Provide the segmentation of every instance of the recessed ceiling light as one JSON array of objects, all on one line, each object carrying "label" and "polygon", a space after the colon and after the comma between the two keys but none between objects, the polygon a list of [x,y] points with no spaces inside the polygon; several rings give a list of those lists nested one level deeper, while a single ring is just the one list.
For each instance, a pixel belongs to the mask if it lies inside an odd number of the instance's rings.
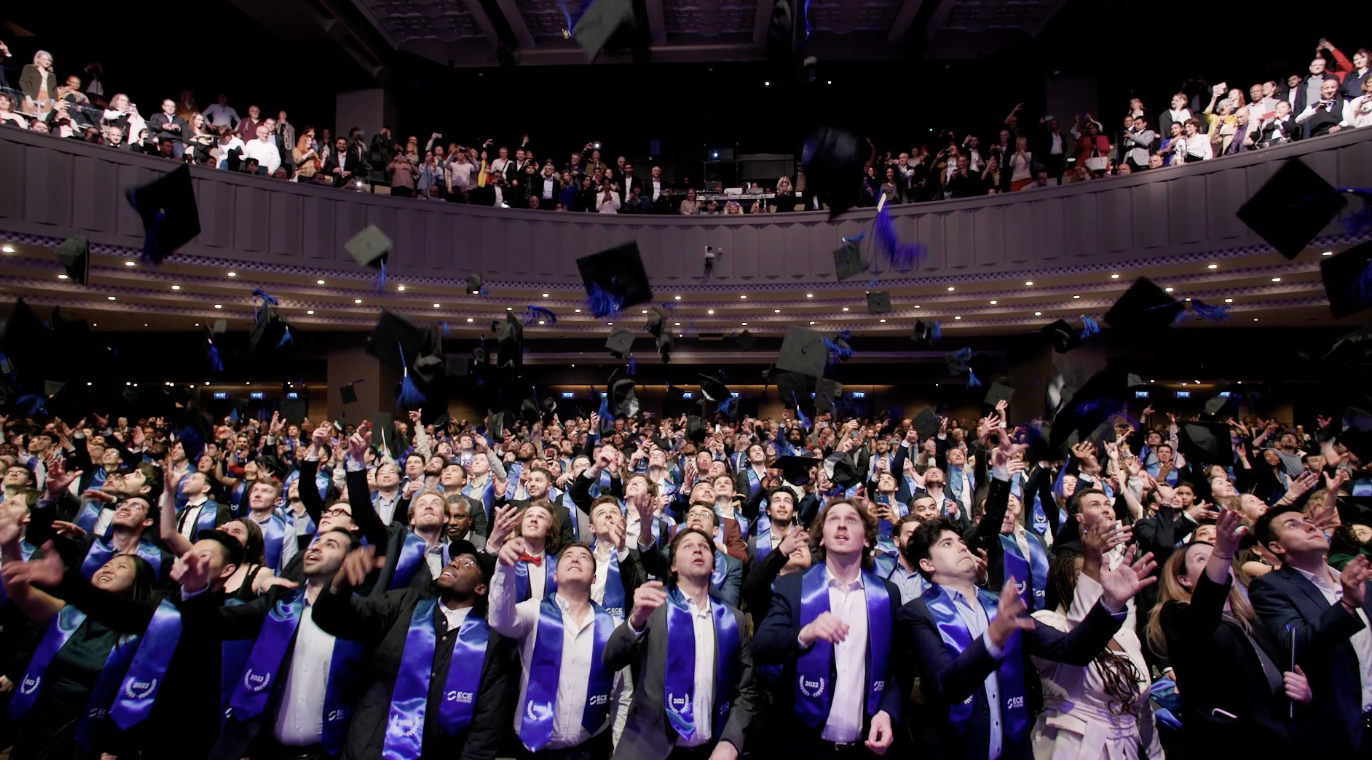
[{"label": "recessed ceiling light", "polygon": [[231,271],[227,273],[228,278],[229,277],[236,277],[236,272],[232,271]]},{"label": "recessed ceiling light", "polygon": [[1274,277],[1270,279],[1273,282],[1280,282],[1282,278],[1278,277]]},{"label": "recessed ceiling light", "polygon": [[681,296],[680,295],[676,295],[674,298],[674,300],[681,300]]},{"label": "recessed ceiling light", "polygon": [[313,315],[315,313],[314,310],[307,310],[307,314],[309,315]]},{"label": "recessed ceiling light", "polygon": [[[215,304],[214,307],[216,309],[221,309],[223,308],[221,304]],[[111,300],[113,300],[113,297],[111,297]]]},{"label": "recessed ceiling light", "polygon": [[1231,298],[1228,298],[1224,299],[1225,304],[1226,303],[1232,303],[1233,301],[1233,299]]},{"label": "recessed ceiling light", "polygon": [[920,305],[916,305],[913,307],[917,309],[921,308]]},{"label": "recessed ceiling light", "polygon": [[1325,251],[1320,255],[1325,256],[1329,256],[1333,255],[1333,251]]},{"label": "recessed ceiling light", "polygon": [[747,326],[748,323],[746,322],[742,322],[741,325],[743,326]]},{"label": "recessed ceiling light", "polygon": [[1025,286],[1031,286],[1034,284],[1033,281],[1026,281],[1025,284]]},{"label": "recessed ceiling light", "polygon": [[1120,275],[1116,273],[1115,274],[1111,274],[1111,279],[1119,279]]},{"label": "recessed ceiling light", "polygon": [[[573,310],[576,313],[580,313],[581,311],[582,310],[578,308]],[[507,311],[512,309],[507,307]]]},{"label": "recessed ceiling light", "polygon": [[883,318],[879,320],[881,323],[885,323],[886,321],[887,320]]},{"label": "recessed ceiling light", "polygon": [[648,313],[648,310],[645,309],[641,311],[641,313],[646,314]]},{"label": "recessed ceiling light", "polygon": [[546,293],[542,293],[542,297],[544,298],[548,298],[550,294]]},{"label": "recessed ceiling light", "polygon": [[180,290],[182,286],[176,285],[172,285],[171,288],[173,290]]},{"label": "recessed ceiling light", "polygon": [[807,293],[806,296],[808,298],[813,298],[814,293]]},{"label": "recessed ceiling light", "polygon": [[15,250],[13,246],[9,245],[4,245],[0,250],[3,250],[4,253],[13,253]]},{"label": "recessed ceiling light", "polygon": [[437,303],[435,303],[434,305],[433,303],[433,308],[441,308],[441,304]]},{"label": "recessed ceiling light", "polygon": [[992,300],[991,299],[990,304],[995,305],[997,304],[997,300]]},{"label": "recessed ceiling light", "polygon": [[777,314],[781,313],[781,310],[779,309],[774,309],[774,313],[778,313]]},{"label": "recessed ceiling light", "polygon": [[1080,296],[1078,295],[1074,295],[1073,298],[1076,299],[1080,299]]},{"label": "recessed ceiling light", "polygon": [[474,321],[473,318],[469,318],[471,317],[467,318],[466,317],[466,322],[470,323]]},{"label": "recessed ceiling light", "polygon": [[706,313],[711,315],[714,314],[714,310],[712,309],[708,309]]},{"label": "recessed ceiling light", "polygon": [[1218,264],[1209,264],[1207,268],[1213,270],[1218,268]]},{"label": "recessed ceiling light", "polygon": [[680,322],[676,322],[675,321],[674,326],[680,326],[681,323]]},{"label": "recessed ceiling light", "polygon": [[742,299],[746,300],[747,296],[746,294],[744,295],[740,295],[740,299]]},{"label": "recessed ceiling light", "polygon": [[955,290],[956,289],[952,286],[950,286],[946,289],[951,292]]},{"label": "recessed ceiling light", "polygon": [[360,304],[362,303],[362,299],[355,299],[355,304]]},{"label": "recessed ceiling light", "polygon": [[512,311],[512,307],[506,307],[507,312],[508,311]]},{"label": "recessed ceiling light", "polygon": [[1174,290],[1174,288],[1170,287],[1164,288],[1165,292],[1173,292]]},{"label": "recessed ceiling light", "polygon": [[814,325],[815,323],[815,321],[810,321],[809,323],[810,325]]},{"label": "recessed ceiling light", "polygon": [[136,262],[132,260],[127,260],[124,262],[125,266],[132,267],[136,265]]},{"label": "recessed ceiling light", "polygon": [[[323,285],[325,284],[325,280],[323,279],[319,279],[315,282],[319,285]],[[404,289],[404,286],[403,285],[399,287],[400,291]]]},{"label": "recessed ceiling light", "polygon": [[1253,321],[1259,321],[1259,319],[1255,317],[1254,319],[1253,317]]},{"label": "recessed ceiling light", "polygon": [[114,296],[108,296],[108,300],[112,301],[116,301],[116,297]]},{"label": "recessed ceiling light", "polygon": [[1041,316],[1042,314],[1042,313],[1037,311],[1033,314],[1036,316]]},{"label": "recessed ceiling light", "polygon": [[58,274],[58,279],[64,280],[68,279],[68,275],[64,274]]},{"label": "recessed ceiling light", "polygon": [[842,311],[847,312],[849,311],[849,307],[842,307]]},{"label": "recessed ceiling light", "polygon": [[611,322],[608,322],[608,324],[612,326],[615,323]]},{"label": "recessed ceiling light", "polygon": [[543,325],[545,324],[545,320],[539,320],[538,323],[539,325]]},{"label": "recessed ceiling light", "polygon": [[961,318],[961,316],[955,316],[955,320],[960,320]]}]

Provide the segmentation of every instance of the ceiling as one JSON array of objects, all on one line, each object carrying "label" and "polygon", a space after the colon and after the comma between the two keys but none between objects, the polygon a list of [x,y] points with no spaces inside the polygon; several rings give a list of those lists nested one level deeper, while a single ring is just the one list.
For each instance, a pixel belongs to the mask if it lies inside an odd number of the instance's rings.
[{"label": "ceiling", "polygon": [[[1058,318],[1076,322],[1084,313],[1099,320],[1135,277],[1147,276],[1179,298],[1195,298],[1233,308],[1227,326],[1260,328],[1357,325],[1359,318],[1332,319],[1318,269],[1324,250],[1308,250],[1292,262],[1274,254],[1219,254],[1204,263],[1155,265],[1145,262],[1116,270],[1037,277],[1023,272],[1006,272],[968,282],[943,277],[891,290],[892,312],[876,315],[866,313],[865,282],[814,282],[772,292],[706,293],[687,286],[655,293],[655,302],[668,305],[669,328],[687,337],[731,336],[745,329],[760,336],[778,337],[793,323],[824,331],[850,330],[859,336],[907,336],[918,319],[938,320],[946,337],[999,336],[1029,333]],[[488,282],[488,295],[466,295],[463,280],[426,279],[422,284],[389,279],[384,293],[373,290],[372,274],[297,270],[292,274],[256,272],[251,265],[209,265],[169,259],[157,268],[139,262],[135,254],[93,253],[89,282],[83,287],[66,280],[52,250],[13,239],[0,246],[0,311],[19,296],[43,313],[51,305],[88,320],[96,331],[184,331],[216,319],[228,319],[230,331],[247,330],[253,318],[252,290],[259,287],[279,300],[281,313],[298,331],[368,331],[382,306],[424,323],[447,322],[454,337],[478,337],[507,311],[523,315],[530,303],[549,309],[557,316],[556,325],[529,324],[526,339],[589,338],[612,331],[612,322],[642,333],[644,304],[600,320],[590,315],[580,290],[511,288]],[[1214,329],[1208,323],[1188,322],[1181,329]]]}]

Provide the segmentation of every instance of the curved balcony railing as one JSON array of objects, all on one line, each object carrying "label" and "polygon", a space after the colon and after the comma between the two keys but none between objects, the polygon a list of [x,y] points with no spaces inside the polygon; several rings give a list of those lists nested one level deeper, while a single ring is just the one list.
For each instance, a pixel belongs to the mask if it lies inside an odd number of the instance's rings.
[{"label": "curved balcony railing", "polygon": [[[842,238],[870,226],[873,210],[858,210],[830,223],[826,212],[696,217],[606,215],[486,208],[353,193],[193,167],[202,233],[178,254],[205,263],[228,261],[260,271],[337,272],[335,276],[365,278],[342,248],[346,239],[369,224],[380,226],[395,242],[387,274],[418,282],[459,282],[475,271],[493,285],[580,289],[576,257],[636,239],[653,282],[705,292],[716,289],[780,289],[834,279],[833,250]],[[1234,215],[1239,206],[1267,180],[1283,160],[1299,156],[1335,186],[1372,185],[1372,130],[1362,128],[1246,154],[1043,190],[895,207],[892,214],[900,237],[925,243],[928,255],[907,272],[892,273],[878,260],[869,275],[882,274],[884,285],[918,284],[953,277],[964,280],[1009,278],[1023,272],[1069,273],[1141,261],[1163,263],[1224,254],[1266,253],[1267,246]],[[54,241],[80,233],[97,247],[124,251],[141,249],[142,223],[124,199],[124,190],[171,168],[165,161],[38,134],[0,129],[0,231]],[[705,245],[725,250],[710,272],[702,268]],[[1340,229],[1331,226],[1319,242],[1340,242]]]}]

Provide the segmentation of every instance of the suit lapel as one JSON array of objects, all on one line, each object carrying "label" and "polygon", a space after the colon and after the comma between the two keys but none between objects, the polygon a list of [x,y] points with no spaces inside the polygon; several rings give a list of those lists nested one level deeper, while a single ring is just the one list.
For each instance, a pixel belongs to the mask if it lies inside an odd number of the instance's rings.
[{"label": "suit lapel", "polygon": [[1314,614],[1306,615],[1303,611],[1302,616],[1306,618],[1306,622],[1314,622],[1330,604],[1318,588],[1295,569],[1284,565],[1278,572],[1288,581],[1301,591],[1314,607]]}]

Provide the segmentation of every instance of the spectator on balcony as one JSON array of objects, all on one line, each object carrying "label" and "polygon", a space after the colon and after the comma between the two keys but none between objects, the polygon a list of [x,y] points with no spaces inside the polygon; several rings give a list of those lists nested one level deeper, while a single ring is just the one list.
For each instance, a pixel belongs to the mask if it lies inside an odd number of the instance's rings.
[{"label": "spectator on balcony", "polygon": [[1278,103],[1273,115],[1259,124],[1256,130],[1255,143],[1256,147],[1264,148],[1282,144],[1300,139],[1301,135],[1301,127],[1291,115],[1291,107],[1289,103],[1283,100]]},{"label": "spectator on balcony", "polygon": [[562,188],[562,183],[550,159],[544,166],[535,183],[532,192],[532,196],[537,196],[540,200],[540,207],[551,209],[561,200]]},{"label": "spectator on balcony", "polygon": [[466,202],[468,193],[473,183],[475,167],[466,151],[460,149],[450,152],[445,167],[445,189],[446,199],[451,202]]},{"label": "spectator on balcony", "polygon": [[725,203],[723,214],[726,215],[743,215],[744,211],[740,203],[735,200],[730,200]]},{"label": "spectator on balcony", "polygon": [[296,127],[287,121],[287,112],[283,110],[278,113],[274,136],[281,158],[281,165],[290,166],[295,166],[293,155],[293,150],[296,144]]},{"label": "spectator on balcony", "polygon": [[948,178],[944,186],[945,197],[950,199],[976,196],[984,194],[980,176],[971,172],[969,158],[964,155],[958,155],[955,160],[953,173]]},{"label": "spectator on balcony", "polygon": [[1248,107],[1250,118],[1256,118],[1275,110],[1278,99],[1268,93],[1275,92],[1275,81],[1266,83],[1256,83],[1250,87]]},{"label": "spectator on balcony", "polygon": [[235,132],[229,131],[222,131],[212,151],[215,156],[216,166],[220,169],[232,171],[237,171],[245,145]]},{"label": "spectator on balcony", "polygon": [[28,128],[28,120],[23,116],[15,112],[12,96],[7,92],[0,91],[0,125],[12,126],[27,130]]},{"label": "spectator on balcony", "polygon": [[248,109],[248,117],[239,121],[236,131],[238,138],[246,143],[254,139],[257,133],[257,127],[261,125],[264,121],[261,116],[260,108],[256,105],[250,105]]},{"label": "spectator on balcony", "polygon": [[405,153],[398,149],[393,152],[386,168],[386,172],[391,185],[391,195],[406,198],[413,197],[415,189],[415,169]]},{"label": "spectator on balcony", "polygon": [[1306,107],[1296,118],[1296,122],[1302,125],[1304,136],[1313,137],[1340,131],[1345,105],[1337,79],[1326,79],[1321,82],[1319,99]]},{"label": "spectator on balcony", "polygon": [[1003,171],[1002,173],[999,160],[997,155],[993,153],[987,160],[986,166],[981,175],[981,184],[984,189],[986,194],[998,194],[1001,188]]},{"label": "spectator on balcony", "polygon": [[197,164],[205,164],[216,141],[216,134],[211,130],[202,113],[197,112],[192,114],[185,143],[186,150],[192,151],[192,160]]},{"label": "spectator on balcony", "polygon": [[422,158],[419,153],[417,142],[417,137],[412,135],[408,137],[404,149],[404,158],[410,162],[412,167],[417,167]]},{"label": "spectator on balcony", "polygon": [[1162,134],[1171,134],[1171,126],[1174,123],[1183,125],[1186,119],[1192,118],[1192,114],[1187,105],[1187,96],[1182,93],[1177,93],[1171,97],[1170,109],[1162,114],[1159,121],[1160,130]]},{"label": "spectator on balcony", "polygon": [[323,166],[324,173],[332,176],[336,187],[342,187],[358,176],[365,175],[371,169],[363,155],[363,147],[359,144],[349,145],[345,138],[340,137],[335,142],[333,151]]},{"label": "spectator on balcony", "polygon": [[94,118],[85,116],[84,111],[92,106],[87,95],[81,91],[81,81],[79,76],[71,75],[65,79],[64,84],[58,87],[56,93],[57,99],[65,101],[70,105],[69,116],[75,124],[82,127],[93,124]]},{"label": "spectator on balcony", "polygon": [[1369,79],[1370,67],[1372,63],[1372,56],[1367,48],[1359,48],[1352,57],[1352,71],[1346,73],[1343,79],[1341,91],[1346,101],[1351,101],[1359,97],[1364,93],[1363,84]]},{"label": "spectator on balcony", "polygon": [[23,111],[31,115],[45,116],[51,107],[51,101],[56,98],[57,83],[53,67],[53,57],[49,52],[41,50],[35,53],[32,63],[24,66],[19,81],[20,89],[24,96]]},{"label": "spectator on balcony", "polygon": [[678,213],[682,215],[696,215],[700,213],[699,205],[695,188],[687,188],[686,193],[684,198],[678,207]]},{"label": "spectator on balcony", "polygon": [[1184,131],[1184,124],[1180,122],[1171,122],[1169,133],[1162,141],[1158,149],[1158,153],[1162,155],[1162,160],[1164,165],[1170,165],[1180,162],[1173,160],[1176,155],[1176,144],[1183,139]]},{"label": "spectator on balcony", "polygon": [[231,130],[236,128],[240,120],[238,113],[228,103],[225,93],[220,93],[216,102],[204,110],[203,114],[210,125],[214,127],[216,131]]},{"label": "spectator on balcony", "polygon": [[636,191],[640,196],[644,194],[643,180],[633,175],[634,170],[631,163],[626,162],[621,165],[622,176],[617,182],[617,187],[622,197],[627,198]]},{"label": "spectator on balcony", "polygon": [[530,159],[524,148],[516,148],[514,159],[508,162],[504,170],[507,183],[513,185],[518,182],[525,181],[526,169],[533,165],[537,174],[537,168]]},{"label": "spectator on balcony", "polygon": [[177,158],[182,157],[184,150],[184,140],[189,132],[188,124],[176,114],[176,102],[171,99],[164,99],[161,104],[161,111],[151,116],[148,122],[149,128],[159,142],[164,139],[169,140],[172,146],[172,155]]},{"label": "spectator on balcony", "polygon": [[53,101],[53,108],[49,113],[46,120],[36,120],[30,129],[56,135],[63,138],[79,138],[83,131],[80,127],[73,122],[70,113],[79,109],[74,108],[69,101],[59,98]]},{"label": "spectator on balcony", "polygon": [[596,192],[589,176],[585,175],[571,175],[576,189],[571,203],[567,205],[567,209],[572,212],[579,212],[583,213],[593,211],[595,207]]},{"label": "spectator on balcony", "polygon": [[[1291,86],[1297,92],[1292,104],[1292,113],[1301,114],[1310,106],[1318,103],[1324,99],[1322,88],[1324,81],[1334,80],[1336,90],[1341,86],[1344,76],[1353,70],[1353,64],[1325,40],[1321,40],[1316,49],[1316,55],[1309,65],[1309,74],[1296,85]],[[1328,71],[1327,62],[1321,52],[1325,50],[1331,51],[1336,63],[1336,71]]]},{"label": "spectator on balcony", "polygon": [[1232,130],[1228,132],[1221,132],[1222,143],[1219,151],[1220,155],[1233,155],[1253,149],[1253,139],[1250,133],[1251,128],[1250,115],[1253,106],[1246,106],[1235,111],[1235,119]]},{"label": "spectator on balcony", "polygon": [[793,187],[789,177],[783,176],[778,179],[775,191],[774,202],[777,213],[794,212],[796,204],[796,199]]},{"label": "spectator on balcony", "polygon": [[558,191],[556,198],[556,205],[561,206],[563,210],[570,210],[574,204],[576,195],[578,190],[578,182],[570,171],[564,170],[559,174]]},{"label": "spectator on balcony", "polygon": [[127,149],[128,147],[124,141],[124,134],[122,128],[116,125],[108,125],[102,129],[103,144],[107,147],[118,149]]},{"label": "spectator on balcony", "polygon": [[1237,109],[1235,102],[1229,96],[1208,105],[1199,118],[1205,126],[1204,130],[1212,145],[1212,154],[1217,155],[1221,154],[1226,140],[1226,135],[1232,136],[1236,121],[1235,113]]},{"label": "spectator on balcony", "polygon": [[445,200],[445,181],[443,164],[434,152],[427,151],[424,162],[419,166],[416,189],[421,198],[432,200]]},{"label": "spectator on balcony", "polygon": [[1034,181],[1033,173],[1034,161],[1033,153],[1028,150],[1028,138],[1024,136],[1016,137],[1014,152],[1008,158],[1010,174],[1008,187],[1009,191],[1018,191],[1023,189]]},{"label": "spectator on balcony", "polygon": [[541,191],[540,175],[535,164],[529,163],[526,159],[519,172],[508,176],[514,178],[510,180],[510,204],[519,208],[527,208],[529,199]]},{"label": "spectator on balcony", "polygon": [[1176,156],[1173,163],[1181,162],[1186,163],[1208,160],[1213,157],[1210,137],[1202,132],[1200,120],[1193,117],[1185,121],[1183,125],[1183,134],[1181,138],[1173,142],[1171,146]]},{"label": "spectator on balcony", "polygon": [[1074,168],[1065,175],[1062,182],[1063,185],[1081,183],[1089,181],[1094,178],[1092,173],[1084,164],[1076,164]]},{"label": "spectator on balcony", "polygon": [[320,156],[313,127],[307,126],[293,146],[291,158],[292,163],[296,168],[297,177],[307,180],[311,179],[322,169],[322,160]]},{"label": "spectator on balcony", "polygon": [[508,149],[504,147],[498,148],[498,157],[491,161],[489,167],[490,172],[495,173],[504,174],[506,168],[509,163]]},{"label": "spectator on balcony", "polygon": [[1343,120],[1340,124],[1346,128],[1354,128],[1372,126],[1372,77],[1363,77],[1361,87],[1361,94],[1347,103],[1344,108]]},{"label": "spectator on balcony", "polygon": [[[388,163],[392,157],[395,150],[401,147],[399,143],[394,137],[390,127],[383,125],[376,135],[372,139],[369,151],[365,157],[369,163]],[[363,138],[361,130],[354,128],[350,131],[350,137],[355,142],[361,142]]]},{"label": "spectator on balcony", "polygon": [[1103,172],[1108,166],[1110,147],[1108,138],[1101,133],[1102,129],[1100,123],[1087,113],[1082,121],[1077,122],[1079,128],[1074,128],[1074,133],[1079,134],[1074,147],[1076,166],[1087,166],[1092,172]]},{"label": "spectator on balcony", "polygon": [[1035,165],[1035,175],[1033,181],[1021,188],[1021,190],[1032,190],[1041,189],[1054,186],[1058,181],[1055,179],[1050,180],[1049,175],[1045,167],[1041,165]]},{"label": "spectator on balcony", "polygon": [[587,143],[581,153],[580,159],[585,171],[594,175],[594,170],[599,169],[603,172],[608,168],[606,164],[602,162],[600,152],[594,143]]},{"label": "spectator on balcony", "polygon": [[603,180],[600,191],[597,195],[595,207],[598,213],[607,214],[614,214],[618,213],[621,203],[619,193],[615,190],[612,182],[608,180]]},{"label": "spectator on balcony", "polygon": [[255,139],[244,144],[243,155],[245,159],[252,158],[257,160],[259,166],[257,175],[271,176],[280,164],[280,155],[275,145],[272,141],[269,126],[264,122],[258,125]]}]

